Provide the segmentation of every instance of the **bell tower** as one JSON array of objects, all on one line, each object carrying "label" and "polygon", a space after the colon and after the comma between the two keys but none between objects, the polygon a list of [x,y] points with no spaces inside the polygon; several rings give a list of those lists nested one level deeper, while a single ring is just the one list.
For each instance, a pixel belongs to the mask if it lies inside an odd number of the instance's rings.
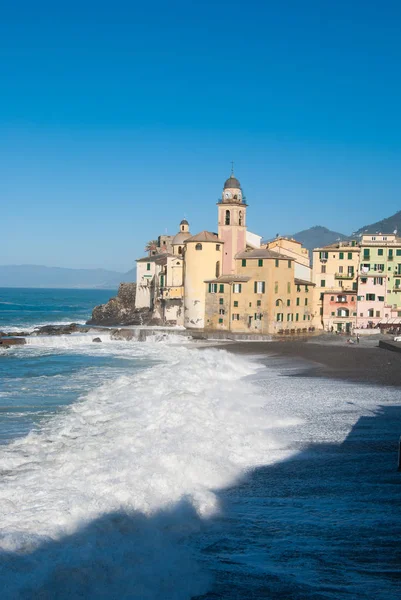
[{"label": "bell tower", "polygon": [[230,177],[225,181],[221,199],[218,203],[218,237],[224,241],[224,245],[222,267],[222,274],[233,274],[235,271],[235,262],[234,258],[237,253],[245,250],[246,246],[246,211],[247,205],[244,200],[240,182],[235,177],[232,169]]}]

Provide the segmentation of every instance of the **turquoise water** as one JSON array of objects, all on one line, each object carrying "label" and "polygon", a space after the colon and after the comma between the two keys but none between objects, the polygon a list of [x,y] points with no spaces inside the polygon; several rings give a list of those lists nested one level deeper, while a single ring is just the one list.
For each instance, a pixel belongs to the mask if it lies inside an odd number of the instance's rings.
[{"label": "turquoise water", "polygon": [[25,329],[30,329],[35,326],[56,323],[84,322],[90,318],[93,307],[106,302],[112,296],[116,294],[116,290],[80,290],[0,288],[0,331],[9,331]]},{"label": "turquoise water", "polygon": [[[395,600],[399,595],[399,578],[401,522],[399,507],[400,477],[396,470],[397,445],[401,424],[399,390],[295,376],[293,365],[271,360],[267,368],[221,349],[202,347],[181,337],[156,332],[144,343],[111,340],[108,332],[29,337],[27,346],[0,349],[0,599],[9,600],[59,599],[238,600],[243,598],[278,600]],[[94,305],[107,300],[111,292],[79,290],[0,290],[0,329],[31,329],[38,324],[87,320]],[[101,344],[91,341],[100,334]]]}]

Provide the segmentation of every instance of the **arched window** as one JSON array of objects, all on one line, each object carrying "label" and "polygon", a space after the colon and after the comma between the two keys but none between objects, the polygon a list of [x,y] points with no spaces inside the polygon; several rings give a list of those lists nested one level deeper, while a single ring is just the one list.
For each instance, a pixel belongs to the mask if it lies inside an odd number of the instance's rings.
[{"label": "arched window", "polygon": [[178,254],[180,254],[181,256],[182,252],[182,248],[180,245],[178,248]]},{"label": "arched window", "polygon": [[242,211],[239,211],[239,225],[242,226]]},{"label": "arched window", "polygon": [[202,245],[201,243],[197,243],[195,247],[195,250],[199,251],[202,250]]},{"label": "arched window", "polygon": [[225,225],[230,225],[230,211],[228,210],[226,210],[225,217]]},{"label": "arched window", "polygon": [[182,225],[181,228],[182,231],[184,231],[184,225]]},{"label": "arched window", "polygon": [[220,261],[217,261],[216,264],[215,274],[216,278],[218,278],[220,274]]},{"label": "arched window", "polygon": [[234,199],[236,200],[237,199],[237,195],[234,195]]}]

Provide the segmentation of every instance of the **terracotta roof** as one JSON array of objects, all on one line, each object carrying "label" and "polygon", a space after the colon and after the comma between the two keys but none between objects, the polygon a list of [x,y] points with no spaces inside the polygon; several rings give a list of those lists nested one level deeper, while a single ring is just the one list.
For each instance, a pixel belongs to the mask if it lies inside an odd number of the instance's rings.
[{"label": "terracotta roof", "polygon": [[254,249],[249,251],[244,251],[236,254],[235,258],[237,259],[258,258],[275,259],[296,260],[292,257],[287,255],[263,248]]},{"label": "terracotta roof", "polygon": [[176,257],[176,255],[169,253],[161,253],[155,255],[141,258],[136,260],[136,262],[156,262],[161,263],[168,257]]},{"label": "terracotta roof", "polygon": [[187,239],[186,239],[184,243],[195,242],[213,242],[224,243],[223,240],[220,240],[217,233],[211,232],[205,230],[201,232]]},{"label": "terracotta roof", "polygon": [[205,279],[205,283],[227,283],[246,282],[250,280],[251,278],[250,276],[230,274],[226,275],[222,275],[217,278],[206,280]]},{"label": "terracotta roof", "polygon": [[296,278],[294,278],[294,280],[295,284],[300,285],[315,286],[316,284],[310,281],[305,280]]}]

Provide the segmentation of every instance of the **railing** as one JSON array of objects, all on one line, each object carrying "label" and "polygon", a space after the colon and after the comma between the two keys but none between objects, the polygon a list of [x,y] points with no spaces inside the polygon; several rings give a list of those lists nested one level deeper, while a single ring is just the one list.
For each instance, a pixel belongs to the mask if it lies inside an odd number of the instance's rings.
[{"label": "railing", "polygon": [[346,273],[335,273],[335,279],[353,279],[355,275],[354,274],[353,272],[352,274]]}]

